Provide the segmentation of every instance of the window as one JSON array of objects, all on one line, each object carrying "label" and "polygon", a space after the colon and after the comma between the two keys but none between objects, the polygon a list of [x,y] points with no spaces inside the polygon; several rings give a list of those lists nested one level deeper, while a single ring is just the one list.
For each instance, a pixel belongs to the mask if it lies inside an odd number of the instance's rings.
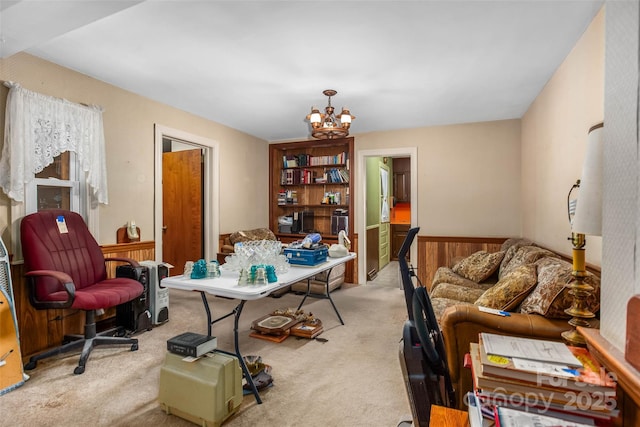
[{"label": "window", "polygon": [[[21,218],[26,215],[45,209],[64,209],[78,212],[85,220],[93,236],[99,241],[98,205],[91,203],[86,176],[79,166],[76,152],[67,151],[54,158],[54,162],[44,168],[41,172],[36,174],[34,179],[24,185],[24,203],[13,203],[11,209],[11,218]],[[12,251],[16,260],[23,258],[19,239],[12,239]],[[19,237],[19,221],[14,221],[12,225],[13,233]]]},{"label": "window", "polygon": [[28,214],[46,209],[65,209],[80,213],[86,219],[87,206],[86,187],[85,182],[80,173],[77,163],[77,157],[74,152],[67,151],[54,158],[54,162],[46,167],[39,173],[35,175],[35,179],[30,182],[25,189],[25,213]]}]

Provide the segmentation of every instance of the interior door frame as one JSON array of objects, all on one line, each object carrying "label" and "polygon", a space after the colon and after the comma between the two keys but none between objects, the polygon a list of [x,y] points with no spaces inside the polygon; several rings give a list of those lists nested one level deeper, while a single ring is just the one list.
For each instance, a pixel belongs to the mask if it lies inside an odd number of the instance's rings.
[{"label": "interior door frame", "polygon": [[[366,157],[409,157],[411,172],[410,178],[411,184],[411,227],[418,226],[418,207],[418,189],[417,178],[418,174],[417,157],[417,147],[413,147],[389,148],[385,148],[366,150],[361,150],[357,152],[358,163],[358,182],[362,183],[362,191],[357,191],[357,205],[361,210],[357,216],[358,250],[358,279],[361,284],[366,284],[366,216],[367,202],[366,195],[367,191],[366,186],[367,181],[366,176]],[[417,245],[412,245],[410,255],[413,264],[416,268],[419,261],[417,255]]]},{"label": "interior door frame", "polygon": [[[163,204],[162,169],[163,138],[176,139],[202,149],[204,153],[204,185],[203,215],[204,253],[205,259],[216,259],[219,242],[219,167],[220,150],[218,141],[161,125],[155,123],[154,128],[155,162],[154,205],[154,226],[155,254],[156,262],[163,262],[162,246]],[[183,266],[173,266],[179,268]]]}]

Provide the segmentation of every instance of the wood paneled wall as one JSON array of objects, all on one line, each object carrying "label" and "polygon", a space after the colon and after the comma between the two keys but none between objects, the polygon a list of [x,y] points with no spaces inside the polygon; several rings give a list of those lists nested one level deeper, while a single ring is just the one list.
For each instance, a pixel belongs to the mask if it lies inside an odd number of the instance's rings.
[{"label": "wood paneled wall", "polygon": [[[462,258],[481,250],[489,252],[494,252],[499,251],[502,245],[508,238],[457,237],[435,236],[418,236],[418,278],[429,290],[435,273],[438,267],[445,266],[451,267]],[[601,267],[587,263],[586,270],[598,276],[601,276]],[[563,259],[571,263],[572,259],[571,255],[560,253],[553,251]]]},{"label": "wood paneled wall", "polygon": [[490,252],[495,252],[500,250],[502,244],[508,238],[487,238],[465,237],[420,236],[419,236],[418,237],[418,277],[423,285],[429,290],[435,273],[438,267],[445,266],[453,266],[455,260],[468,256],[478,251],[483,250]]},{"label": "wood paneled wall", "polygon": [[[105,257],[105,258],[114,257],[124,257],[133,259],[137,261],[150,260],[155,260],[155,241],[147,241],[145,242],[135,242],[118,244],[106,245],[102,246],[102,251]],[[118,262],[109,262],[107,265],[107,271],[108,277],[115,277],[115,270],[117,266],[123,264]]]},{"label": "wood paneled wall", "polygon": [[[30,304],[24,276],[24,264],[11,265],[11,274],[20,338],[21,355],[26,359],[32,355],[60,345],[64,335],[83,333],[85,315],[83,311],[64,309],[35,310]],[[155,259],[155,245],[154,241],[107,245],[101,248],[106,258],[111,257],[127,257],[138,261]],[[111,262],[107,264],[109,277],[115,277],[115,269],[118,263]],[[115,316],[115,309],[110,309],[96,320],[100,321]]]}]

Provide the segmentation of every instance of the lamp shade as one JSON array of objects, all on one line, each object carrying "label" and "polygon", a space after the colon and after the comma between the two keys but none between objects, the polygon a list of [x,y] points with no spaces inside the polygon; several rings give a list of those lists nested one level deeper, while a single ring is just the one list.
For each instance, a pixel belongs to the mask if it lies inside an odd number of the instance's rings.
[{"label": "lamp shade", "polygon": [[583,164],[579,195],[572,223],[572,231],[575,233],[598,236],[602,235],[602,201],[603,149],[603,125],[599,124],[591,128],[588,135],[587,148],[585,159]]}]

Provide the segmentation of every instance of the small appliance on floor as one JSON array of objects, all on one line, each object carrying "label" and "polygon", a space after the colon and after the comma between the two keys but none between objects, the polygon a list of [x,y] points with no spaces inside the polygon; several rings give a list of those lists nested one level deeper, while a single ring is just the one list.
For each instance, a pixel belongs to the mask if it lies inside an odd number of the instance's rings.
[{"label": "small appliance on floor", "polygon": [[148,268],[149,297],[149,310],[151,314],[151,321],[153,325],[159,325],[169,321],[169,289],[162,286],[161,280],[169,276],[169,268],[166,264],[148,260],[139,262],[140,265]]},{"label": "small appliance on floor", "polygon": [[126,303],[116,306],[116,322],[117,326],[122,328],[128,333],[133,334],[152,329],[151,313],[149,309],[150,305],[149,274],[148,267],[140,265],[136,267],[129,265],[121,265],[116,268],[116,277],[125,277],[137,280],[143,285],[144,291],[140,296]]}]

